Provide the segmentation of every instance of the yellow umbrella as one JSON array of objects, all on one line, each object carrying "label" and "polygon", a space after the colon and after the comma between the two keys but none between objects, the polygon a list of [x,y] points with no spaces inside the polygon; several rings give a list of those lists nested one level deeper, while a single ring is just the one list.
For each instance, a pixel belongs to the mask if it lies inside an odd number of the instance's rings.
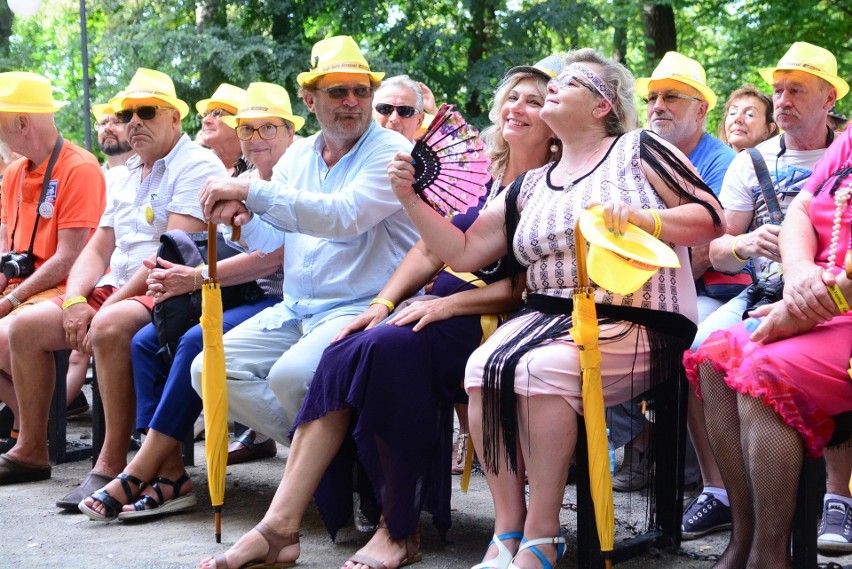
[{"label": "yellow umbrella", "polygon": [[208,222],[208,264],[209,278],[204,281],[202,288],[202,313],[200,321],[203,334],[202,398],[204,411],[205,435],[205,451],[207,462],[209,491],[214,509],[216,542],[221,544],[221,509],[224,499],[228,441],[228,409],[223,340],[223,311],[220,286],[217,277],[216,261],[217,257],[217,226]]},{"label": "yellow umbrella", "polygon": [[[600,371],[601,355],[598,345],[600,330],[595,310],[594,289],[590,287],[586,264],[586,244],[578,222],[575,226],[575,245],[578,273],[578,284],[573,296],[572,326],[570,333],[579,350],[582,375],[582,395],[587,441],[590,484],[590,491],[594,505],[597,532],[602,553],[612,552],[614,544],[614,513],[612,485]],[[604,561],[608,569],[612,567],[612,560],[608,558]]]}]

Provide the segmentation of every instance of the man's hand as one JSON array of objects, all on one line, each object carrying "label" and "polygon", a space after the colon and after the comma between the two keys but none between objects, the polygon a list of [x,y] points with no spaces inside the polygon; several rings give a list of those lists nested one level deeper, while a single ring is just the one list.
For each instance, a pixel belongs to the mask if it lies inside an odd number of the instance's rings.
[{"label": "man's hand", "polygon": [[1,319],[10,313],[14,308],[11,302],[7,300],[3,300],[5,301],[0,302],[0,319]]},{"label": "man's hand", "polygon": [[[205,217],[209,220],[218,223],[230,223],[238,208],[233,205],[227,208],[223,208],[219,204],[237,202],[245,209],[243,203],[248,195],[249,181],[226,177],[210,177],[202,187],[199,198]],[[226,218],[216,218],[222,214],[223,209],[230,211],[231,215]]]},{"label": "man's hand", "polygon": [[777,262],[781,262],[778,238],[782,226],[767,223],[748,233],[741,235],[736,238],[736,248],[739,258],[765,257]]},{"label": "man's hand", "polygon": [[62,320],[67,342],[71,349],[77,350],[88,354],[92,354],[91,348],[88,338],[88,331],[92,320],[96,312],[87,302],[82,302],[70,306],[62,311]]}]

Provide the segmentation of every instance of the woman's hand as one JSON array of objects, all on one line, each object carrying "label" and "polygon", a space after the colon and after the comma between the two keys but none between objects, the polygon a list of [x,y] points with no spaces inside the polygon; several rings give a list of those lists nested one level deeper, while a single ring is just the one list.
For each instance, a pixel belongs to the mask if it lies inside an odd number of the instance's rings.
[{"label": "woman's hand", "polygon": [[749,317],[761,318],[760,324],[750,337],[750,341],[766,344],[805,333],[814,328],[819,322],[794,316],[789,310],[786,301],[780,301],[775,303],[761,306],[749,313]]},{"label": "woman's hand", "polygon": [[368,309],[357,316],[332,339],[330,343],[334,343],[351,334],[359,331],[371,329],[381,323],[390,313],[387,306],[383,304],[377,303],[369,306]]},{"label": "woman's hand", "polygon": [[88,331],[92,320],[96,312],[87,302],[81,302],[68,307],[62,311],[62,323],[65,334],[66,340],[71,349],[92,355],[90,343],[88,341]]},{"label": "woman's hand", "polygon": [[175,264],[158,257],[157,262],[160,266],[147,259],[143,260],[143,264],[150,270],[146,282],[148,288],[147,295],[154,297],[155,305],[169,298],[193,292],[198,289],[201,280],[196,269],[183,265]]},{"label": "woman's hand", "polygon": [[410,203],[415,194],[413,186],[414,180],[414,172],[413,159],[410,154],[403,152],[398,152],[387,168],[388,173],[394,193],[401,203],[406,204]]},{"label": "woman's hand", "polygon": [[813,263],[800,262],[796,263],[784,264],[784,287],[783,300],[792,316],[796,318],[818,322],[824,322],[830,320],[838,310],[825,287],[836,283],[834,275]]},{"label": "woman's hand", "polygon": [[415,333],[429,324],[451,318],[455,315],[449,297],[433,297],[421,300],[419,296],[410,299],[410,303],[397,309],[392,318],[388,321],[388,325],[404,326],[416,321],[413,329]]},{"label": "woman's hand", "polygon": [[634,210],[630,204],[621,202],[610,202],[606,203],[592,202],[588,206],[589,208],[599,205],[603,207],[603,218],[607,229],[617,237],[623,236],[626,232],[628,223],[630,223],[652,234],[653,234],[655,222],[653,217],[650,212],[643,210]]}]

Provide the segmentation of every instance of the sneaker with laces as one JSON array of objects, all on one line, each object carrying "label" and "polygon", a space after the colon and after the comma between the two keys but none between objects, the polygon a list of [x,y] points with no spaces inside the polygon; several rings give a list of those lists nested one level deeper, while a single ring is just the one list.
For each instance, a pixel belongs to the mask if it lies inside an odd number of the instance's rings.
[{"label": "sneaker with laces", "polygon": [[712,493],[702,492],[690,505],[682,516],[682,540],[689,540],[696,539],[708,534],[730,529],[732,525],[731,509],[715,497]]},{"label": "sneaker with laces", "polygon": [[852,551],[852,508],[842,500],[829,499],[825,502],[817,540],[817,547],[820,552],[834,552],[847,553]]}]

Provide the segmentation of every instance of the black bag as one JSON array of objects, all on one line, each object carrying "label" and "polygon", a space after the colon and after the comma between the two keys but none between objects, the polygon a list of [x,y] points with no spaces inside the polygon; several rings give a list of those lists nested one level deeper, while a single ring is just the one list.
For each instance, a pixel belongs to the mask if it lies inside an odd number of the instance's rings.
[{"label": "black bag", "polygon": [[[183,335],[193,326],[199,322],[201,311],[201,290],[170,298],[155,305],[152,311],[152,321],[156,329],[160,347],[157,354],[167,369],[171,366],[178,343]],[[198,267],[207,261],[207,232],[188,233],[181,230],[170,230],[161,235],[158,257],[173,263],[194,267]],[[223,306],[224,310],[245,304],[252,304],[263,297],[264,293],[255,281],[221,288]],[[226,242],[223,236],[220,232],[217,236],[217,261],[221,261],[241,253]]]}]

